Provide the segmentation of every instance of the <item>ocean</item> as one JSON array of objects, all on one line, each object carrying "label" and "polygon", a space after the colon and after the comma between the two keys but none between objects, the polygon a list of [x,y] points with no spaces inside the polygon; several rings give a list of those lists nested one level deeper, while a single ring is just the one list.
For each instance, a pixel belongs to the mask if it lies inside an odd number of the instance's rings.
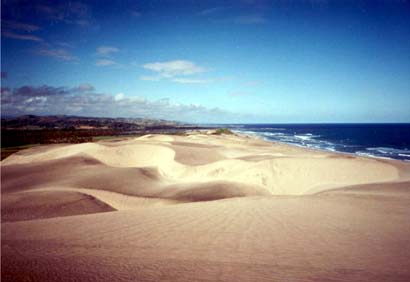
[{"label": "ocean", "polygon": [[350,153],[362,156],[410,161],[410,124],[405,124],[400,124],[242,124],[228,125],[229,128],[239,133],[257,136],[269,141],[281,142],[298,146],[336,152]]}]

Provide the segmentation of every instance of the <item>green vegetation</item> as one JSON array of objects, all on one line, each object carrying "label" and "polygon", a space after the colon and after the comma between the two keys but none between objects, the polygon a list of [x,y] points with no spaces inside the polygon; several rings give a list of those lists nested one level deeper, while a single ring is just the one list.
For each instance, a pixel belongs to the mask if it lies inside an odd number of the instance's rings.
[{"label": "green vegetation", "polygon": [[230,129],[226,128],[219,128],[212,133],[214,135],[218,135],[225,134],[230,135],[234,134]]},{"label": "green vegetation", "polygon": [[71,129],[67,130],[53,129],[31,130],[27,130],[25,129],[21,130],[17,129],[5,130],[2,127],[1,134],[1,147],[13,147],[31,144],[42,144],[65,143],[77,143],[88,142],[92,141],[92,136],[107,135],[111,135],[114,133],[112,131],[108,132],[105,130],[79,130]]},{"label": "green vegetation", "polygon": [[[103,135],[101,136],[96,136],[92,137],[92,142],[105,141],[121,138],[126,137],[131,137],[131,135]],[[138,136],[140,135],[135,135]]]}]

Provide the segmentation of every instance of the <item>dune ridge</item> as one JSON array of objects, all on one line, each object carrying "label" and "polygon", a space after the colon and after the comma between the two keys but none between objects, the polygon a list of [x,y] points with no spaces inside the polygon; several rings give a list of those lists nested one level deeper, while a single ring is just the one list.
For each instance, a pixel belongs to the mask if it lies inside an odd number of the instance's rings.
[{"label": "dune ridge", "polygon": [[[232,184],[238,183],[263,189],[274,195],[302,195],[343,186],[399,180],[400,169],[392,163],[382,162],[377,160],[354,157],[350,158],[322,152],[317,152],[294,148],[285,154],[283,145],[262,144],[261,141],[237,136],[231,136],[224,139],[202,135],[191,135],[188,142],[179,136],[148,136],[113,143],[105,142],[62,146],[48,150],[30,150],[29,153],[22,152],[13,155],[2,162],[5,178],[13,178],[8,176],[28,164],[31,172],[35,166],[39,174],[43,175],[43,171],[56,171],[57,179],[43,177],[43,181],[34,181],[40,185],[56,183],[60,186],[72,186],[80,188],[95,188],[104,190],[121,189],[112,184],[103,187],[98,183],[90,183],[87,177],[98,178],[102,174],[114,176],[118,174],[137,173],[138,182],[147,182],[154,187],[179,184],[196,183],[200,184],[217,181],[227,181]],[[155,196],[155,193],[148,195],[143,193],[138,183],[128,183],[133,189],[119,191],[138,196]],[[92,173],[82,173],[78,171],[92,169]],[[66,178],[59,177],[62,173],[69,174]],[[183,154],[181,146],[179,139],[183,139]],[[33,173],[30,177],[31,181],[36,178]],[[123,179],[130,178],[123,175]],[[151,188],[150,192],[156,189]]]}]

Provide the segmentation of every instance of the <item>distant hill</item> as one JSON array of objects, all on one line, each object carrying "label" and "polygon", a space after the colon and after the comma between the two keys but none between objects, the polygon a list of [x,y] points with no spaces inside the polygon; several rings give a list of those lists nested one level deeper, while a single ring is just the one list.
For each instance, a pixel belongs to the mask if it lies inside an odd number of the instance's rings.
[{"label": "distant hill", "polygon": [[180,134],[187,130],[198,129],[206,129],[195,125],[191,125],[173,121],[138,118],[115,118],[85,117],[58,115],[47,116],[24,115],[17,117],[1,117],[1,137],[2,159],[10,154],[11,150],[3,155],[3,148],[22,146],[34,144],[73,143],[91,142],[98,137],[102,137],[132,135],[141,135],[154,133],[169,134]]},{"label": "distant hill", "polygon": [[25,116],[13,117],[1,117],[1,124],[2,130],[7,129],[27,129],[31,130],[42,129],[107,129],[125,131],[136,131],[166,128],[185,127],[189,127],[193,126],[174,121],[170,121],[158,119],[130,118],[113,118],[91,117],[68,116],[64,115],[41,116],[29,115],[23,115]]}]

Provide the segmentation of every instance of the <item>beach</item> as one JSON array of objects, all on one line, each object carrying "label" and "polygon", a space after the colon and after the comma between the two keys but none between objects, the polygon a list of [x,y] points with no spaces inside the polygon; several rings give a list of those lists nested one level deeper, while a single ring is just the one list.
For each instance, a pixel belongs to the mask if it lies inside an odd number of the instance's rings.
[{"label": "beach", "polygon": [[406,281],[410,280],[410,162],[372,158],[309,149],[261,140],[243,135],[216,135],[209,131],[195,131],[182,135],[151,135],[78,144],[59,144],[35,147],[15,153],[1,162],[1,239],[2,281]]}]

